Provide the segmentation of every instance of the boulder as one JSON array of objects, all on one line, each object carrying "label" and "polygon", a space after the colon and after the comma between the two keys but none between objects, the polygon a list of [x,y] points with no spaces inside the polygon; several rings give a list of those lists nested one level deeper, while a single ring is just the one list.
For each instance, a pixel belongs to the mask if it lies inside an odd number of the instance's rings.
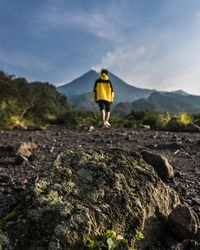
[{"label": "boulder", "polygon": [[200,249],[200,245],[197,241],[193,240],[187,240],[189,239],[185,240],[181,243],[175,244],[177,245],[172,248],[174,250],[198,250]]},{"label": "boulder", "polygon": [[147,151],[143,150],[142,152],[141,150],[141,154],[144,160],[154,168],[160,178],[163,180],[167,178],[172,178],[174,177],[174,173],[173,168],[170,163],[169,163],[167,158],[159,154],[157,154]]},{"label": "boulder", "polygon": [[199,242],[200,240],[200,228],[199,226],[197,233],[197,238]]},{"label": "boulder", "polygon": [[184,130],[185,132],[189,132],[193,133],[194,132],[200,132],[200,127],[197,125],[192,123],[189,123],[185,126]]},{"label": "boulder", "polygon": [[31,193],[25,198],[23,202],[10,213],[3,218],[0,223],[0,239],[3,239],[1,244],[3,249],[23,249],[36,250],[34,249],[63,250],[84,249],[84,239],[89,236],[90,242],[95,242],[100,239],[109,228],[126,239],[130,242],[134,239],[135,229],[142,231],[145,237],[144,240],[138,243],[137,249],[154,249],[152,245],[160,244],[165,237],[166,219],[173,209],[180,203],[179,198],[176,193],[163,183],[154,171],[152,167],[144,162],[140,155],[133,153],[120,150],[100,151],[102,150],[86,150],[79,148],[64,151],[59,155],[50,169],[49,167],[32,189]]},{"label": "boulder", "polygon": [[200,243],[194,240],[190,240],[189,244],[187,249],[185,248],[187,250],[188,248],[192,250],[199,250],[200,248]]},{"label": "boulder", "polygon": [[165,130],[173,132],[181,131],[182,129],[182,125],[178,122],[177,118],[173,118],[169,121],[168,122],[165,126]]},{"label": "boulder", "polygon": [[181,240],[188,239],[192,239],[195,234],[197,233],[199,226],[199,221],[198,217],[191,207],[190,207],[186,204],[178,204],[176,208],[171,212],[168,218],[168,225],[169,229],[177,239]]}]

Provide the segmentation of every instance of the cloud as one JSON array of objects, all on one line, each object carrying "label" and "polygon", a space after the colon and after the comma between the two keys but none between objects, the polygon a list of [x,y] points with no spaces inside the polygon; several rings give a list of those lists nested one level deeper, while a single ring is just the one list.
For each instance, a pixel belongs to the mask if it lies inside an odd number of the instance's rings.
[{"label": "cloud", "polygon": [[[119,36],[119,29],[120,25],[119,24],[120,19],[119,16],[117,21],[116,16],[119,11],[120,7],[113,4],[109,7],[108,5],[104,11],[96,7],[91,8],[86,11],[82,9],[69,9],[60,5],[55,5],[55,1],[54,3],[50,1],[46,7],[40,11],[36,20],[37,26],[40,22],[40,29],[44,30],[49,31],[49,29],[55,29],[59,30],[72,29],[91,33],[96,36],[110,40],[113,40]],[[112,11],[109,10],[112,9]]]},{"label": "cloud", "polygon": [[115,50],[108,52],[101,58],[100,63],[96,64],[92,68],[99,72],[101,68],[108,68],[109,70],[117,75],[128,83],[141,88],[148,88],[169,91],[178,89],[182,89],[190,93],[196,94],[200,92],[199,78],[200,66],[198,55],[199,55],[199,44],[200,38],[196,36],[196,39],[190,39],[190,43],[182,43],[173,44],[173,47],[168,45],[173,41],[169,33],[160,34],[159,38],[152,33],[149,38],[145,40],[148,41],[142,46],[136,47],[131,45],[130,41],[120,47],[116,47]]},{"label": "cloud", "polygon": [[111,52],[107,52],[107,53],[102,59],[100,64],[93,65],[92,67],[93,69],[98,71],[102,68],[113,68],[116,70],[121,71],[125,70],[127,71],[130,67],[131,66],[132,67],[134,63],[136,63],[144,54],[146,49],[142,46],[141,46],[136,49],[128,49],[124,47],[116,48],[115,51]]},{"label": "cloud", "polygon": [[[169,90],[182,89],[191,93],[195,93],[195,88],[199,94],[200,92],[199,78],[200,66],[199,60],[200,46],[199,48],[200,36],[197,29],[196,20],[183,18],[185,24],[187,19],[187,25],[180,28],[181,22],[177,26],[175,22],[172,26],[165,23],[155,26],[149,23],[141,30],[137,33],[133,32],[127,35],[121,44],[115,44],[115,49],[106,53],[100,58],[99,63],[95,64],[92,68],[98,71],[104,67],[108,69],[120,77],[128,83],[138,87],[162,90]],[[200,11],[196,15],[200,21]],[[159,23],[158,19],[155,23]]]},{"label": "cloud", "polygon": [[198,18],[200,18],[200,12],[198,12],[194,15]]},{"label": "cloud", "polygon": [[177,74],[173,75],[175,76],[170,78],[172,79],[168,79],[170,85],[171,82],[171,86],[173,86],[172,90],[177,89],[181,89],[185,90],[190,93],[196,95],[200,95],[199,75],[200,69],[200,62],[199,64],[193,65],[187,69],[186,68]]},{"label": "cloud", "polygon": [[34,55],[29,54],[13,53],[9,53],[4,51],[0,51],[0,64],[3,65],[7,65],[7,67],[15,69],[25,70],[30,72],[33,71],[47,72],[52,69],[53,65],[46,61],[42,58]]},{"label": "cloud", "polygon": [[194,16],[195,16],[195,19],[197,20],[198,26],[200,23],[200,12],[196,12]]}]

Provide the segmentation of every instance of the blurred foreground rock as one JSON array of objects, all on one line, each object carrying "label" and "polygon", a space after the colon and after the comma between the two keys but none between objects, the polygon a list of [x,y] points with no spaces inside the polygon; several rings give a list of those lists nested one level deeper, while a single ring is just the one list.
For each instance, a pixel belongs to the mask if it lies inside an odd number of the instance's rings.
[{"label": "blurred foreground rock", "polygon": [[198,125],[191,123],[189,123],[185,126],[184,131],[187,132],[191,132],[191,133],[195,132],[199,133],[200,131],[200,127]]},{"label": "blurred foreground rock", "polygon": [[200,132],[200,126],[197,125],[193,123],[183,124],[180,122],[179,122],[177,118],[173,118],[166,124],[164,129],[167,131],[176,132],[181,132],[181,131],[183,132],[198,133]]},{"label": "blurred foreground rock", "polygon": [[90,150],[86,150],[80,149],[69,150],[59,155],[51,169],[47,170],[36,184],[31,193],[19,206],[1,220],[0,229],[1,248],[7,250],[14,249],[28,249],[32,250],[45,249],[53,250],[62,249],[85,249],[83,245],[83,239],[88,235],[92,238],[104,234],[106,230],[111,229],[122,235],[127,239],[129,243],[133,240],[135,229],[142,231],[146,239],[138,243],[138,249],[161,249],[156,247],[160,247],[164,241],[166,235],[167,225],[167,217],[180,202],[177,194],[163,183],[150,165],[146,164],[138,154],[117,150],[104,151]]},{"label": "blurred foreground rock", "polygon": [[182,130],[182,127],[180,123],[179,123],[177,118],[173,118],[169,121],[168,122],[165,126],[165,130],[168,131],[174,131],[172,132],[177,131],[175,132],[180,131]]}]

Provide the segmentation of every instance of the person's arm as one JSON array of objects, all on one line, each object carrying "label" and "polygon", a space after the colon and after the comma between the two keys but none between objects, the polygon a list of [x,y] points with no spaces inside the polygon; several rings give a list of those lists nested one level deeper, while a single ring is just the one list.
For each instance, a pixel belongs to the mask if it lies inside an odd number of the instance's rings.
[{"label": "person's arm", "polygon": [[113,87],[111,82],[110,81],[111,94],[111,102],[113,102],[114,98],[114,92]]},{"label": "person's arm", "polygon": [[96,102],[97,100],[97,92],[96,94],[97,81],[96,81],[94,85],[93,92],[94,101]]}]

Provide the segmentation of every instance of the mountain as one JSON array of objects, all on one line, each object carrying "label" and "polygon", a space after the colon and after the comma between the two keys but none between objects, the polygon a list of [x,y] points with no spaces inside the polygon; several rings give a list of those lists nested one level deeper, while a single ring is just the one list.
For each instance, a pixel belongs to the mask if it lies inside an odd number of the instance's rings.
[{"label": "mountain", "polygon": [[[92,70],[89,71],[83,75],[77,78],[71,82],[58,87],[57,90],[61,93],[67,96],[68,100],[72,102],[75,105],[77,105],[80,98],[80,95],[84,94],[85,101],[89,104],[85,106],[91,106],[91,100],[93,103],[93,99],[91,99],[91,93],[93,90],[94,84],[99,75],[96,71]],[[128,84],[119,78],[115,75],[111,73],[109,73],[109,77],[112,83],[115,94],[115,97],[114,104],[121,102],[132,102],[140,98],[147,98],[153,91],[153,90],[137,88]],[[87,94],[88,96],[89,94],[89,99],[85,98]]]},{"label": "mountain", "polygon": [[200,112],[200,96],[191,95],[187,94],[188,95],[179,94],[172,92],[154,92],[146,99],[140,99],[135,101],[131,103],[133,109],[140,110],[144,110],[144,109],[148,110],[161,111],[166,111],[174,113],[180,112],[195,113]]},{"label": "mountain", "polygon": [[[115,94],[115,99],[112,108],[114,114],[121,115],[127,115],[132,109],[141,110],[166,111],[174,113],[180,112],[195,113],[200,112],[200,96],[191,95],[181,90],[171,92],[157,91],[148,89],[144,89],[135,87],[128,84],[118,77],[110,72],[109,76],[112,83]],[[62,85],[57,88],[58,91],[66,96],[69,101],[73,104],[76,109],[83,110],[98,110],[98,106],[94,102],[92,93],[95,81],[100,76],[96,71],[91,70],[67,84]]]},{"label": "mountain", "polygon": [[90,92],[94,89],[93,88],[94,83],[98,76],[97,72],[93,70],[91,70],[86,73],[70,82],[61,86],[57,87],[57,90],[69,98],[69,100],[73,100],[74,98],[75,97],[82,94]]}]

